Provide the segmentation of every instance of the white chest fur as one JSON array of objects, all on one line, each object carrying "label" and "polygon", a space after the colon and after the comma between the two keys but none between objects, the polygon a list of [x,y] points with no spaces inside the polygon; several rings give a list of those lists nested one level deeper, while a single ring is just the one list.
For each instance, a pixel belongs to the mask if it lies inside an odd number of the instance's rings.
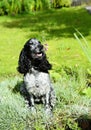
[{"label": "white chest fur", "polygon": [[24,78],[24,83],[25,81],[26,88],[30,94],[32,94],[36,96],[38,96],[45,95],[45,94],[50,92],[50,85],[51,87],[50,77],[48,73],[40,72],[32,68],[32,73],[27,73]]}]

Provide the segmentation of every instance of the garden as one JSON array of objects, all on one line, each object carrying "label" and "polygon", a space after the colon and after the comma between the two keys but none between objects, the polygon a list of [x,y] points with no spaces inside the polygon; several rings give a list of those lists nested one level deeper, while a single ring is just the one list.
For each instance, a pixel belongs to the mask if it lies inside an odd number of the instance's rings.
[{"label": "garden", "polygon": [[[2,0],[0,3],[0,64],[0,130],[91,130],[91,14],[85,9],[85,5],[74,7],[72,7],[70,2],[66,5],[58,0],[57,3],[54,1],[51,6],[49,0],[46,0],[46,4],[40,1],[41,2],[35,5],[34,0],[28,2],[33,2],[30,4],[23,0],[21,7],[19,3],[21,1],[15,2],[15,0],[8,0],[9,2]],[[19,56],[20,52],[26,41],[30,38],[34,38],[34,37],[40,40],[43,44],[47,44],[48,50],[46,51],[48,59],[52,65],[52,70],[49,71],[54,87],[57,98],[56,104],[54,109],[52,118],[47,118],[42,111],[43,106],[39,105],[37,107],[38,110],[36,115],[33,115],[30,110],[30,108],[26,105],[24,97],[20,94],[20,87],[22,83],[23,79],[22,75],[18,73],[17,69]],[[46,5],[44,9],[44,5]]]}]

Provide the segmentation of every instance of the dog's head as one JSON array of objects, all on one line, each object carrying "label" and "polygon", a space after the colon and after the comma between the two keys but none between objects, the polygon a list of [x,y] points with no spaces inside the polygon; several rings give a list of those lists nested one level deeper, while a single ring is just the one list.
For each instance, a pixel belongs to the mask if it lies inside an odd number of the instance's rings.
[{"label": "dog's head", "polygon": [[28,73],[31,69],[33,67],[34,67],[38,70],[44,72],[48,72],[48,70],[50,70],[52,66],[51,65],[47,59],[45,52],[44,46],[41,44],[41,42],[34,38],[31,38],[33,39],[29,39],[25,44],[24,47],[21,52],[19,57],[18,66],[18,70],[19,72],[24,74]]},{"label": "dog's head", "polygon": [[30,58],[34,60],[39,59],[37,60],[41,60],[45,55],[45,53],[43,45],[42,46],[41,42],[34,38],[30,39],[29,39],[24,46],[24,48],[27,54],[28,58]]}]

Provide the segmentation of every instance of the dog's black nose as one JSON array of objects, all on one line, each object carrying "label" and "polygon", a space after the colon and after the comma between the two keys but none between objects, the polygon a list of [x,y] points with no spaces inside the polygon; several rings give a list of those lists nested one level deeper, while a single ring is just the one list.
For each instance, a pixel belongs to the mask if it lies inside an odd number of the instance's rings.
[{"label": "dog's black nose", "polygon": [[38,45],[38,48],[43,49],[43,45]]}]

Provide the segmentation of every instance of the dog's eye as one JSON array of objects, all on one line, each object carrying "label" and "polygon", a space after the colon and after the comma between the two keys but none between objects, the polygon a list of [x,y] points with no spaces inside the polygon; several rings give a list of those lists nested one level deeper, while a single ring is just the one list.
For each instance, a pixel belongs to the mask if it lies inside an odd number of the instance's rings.
[{"label": "dog's eye", "polygon": [[31,42],[30,45],[33,45],[33,42]]}]

